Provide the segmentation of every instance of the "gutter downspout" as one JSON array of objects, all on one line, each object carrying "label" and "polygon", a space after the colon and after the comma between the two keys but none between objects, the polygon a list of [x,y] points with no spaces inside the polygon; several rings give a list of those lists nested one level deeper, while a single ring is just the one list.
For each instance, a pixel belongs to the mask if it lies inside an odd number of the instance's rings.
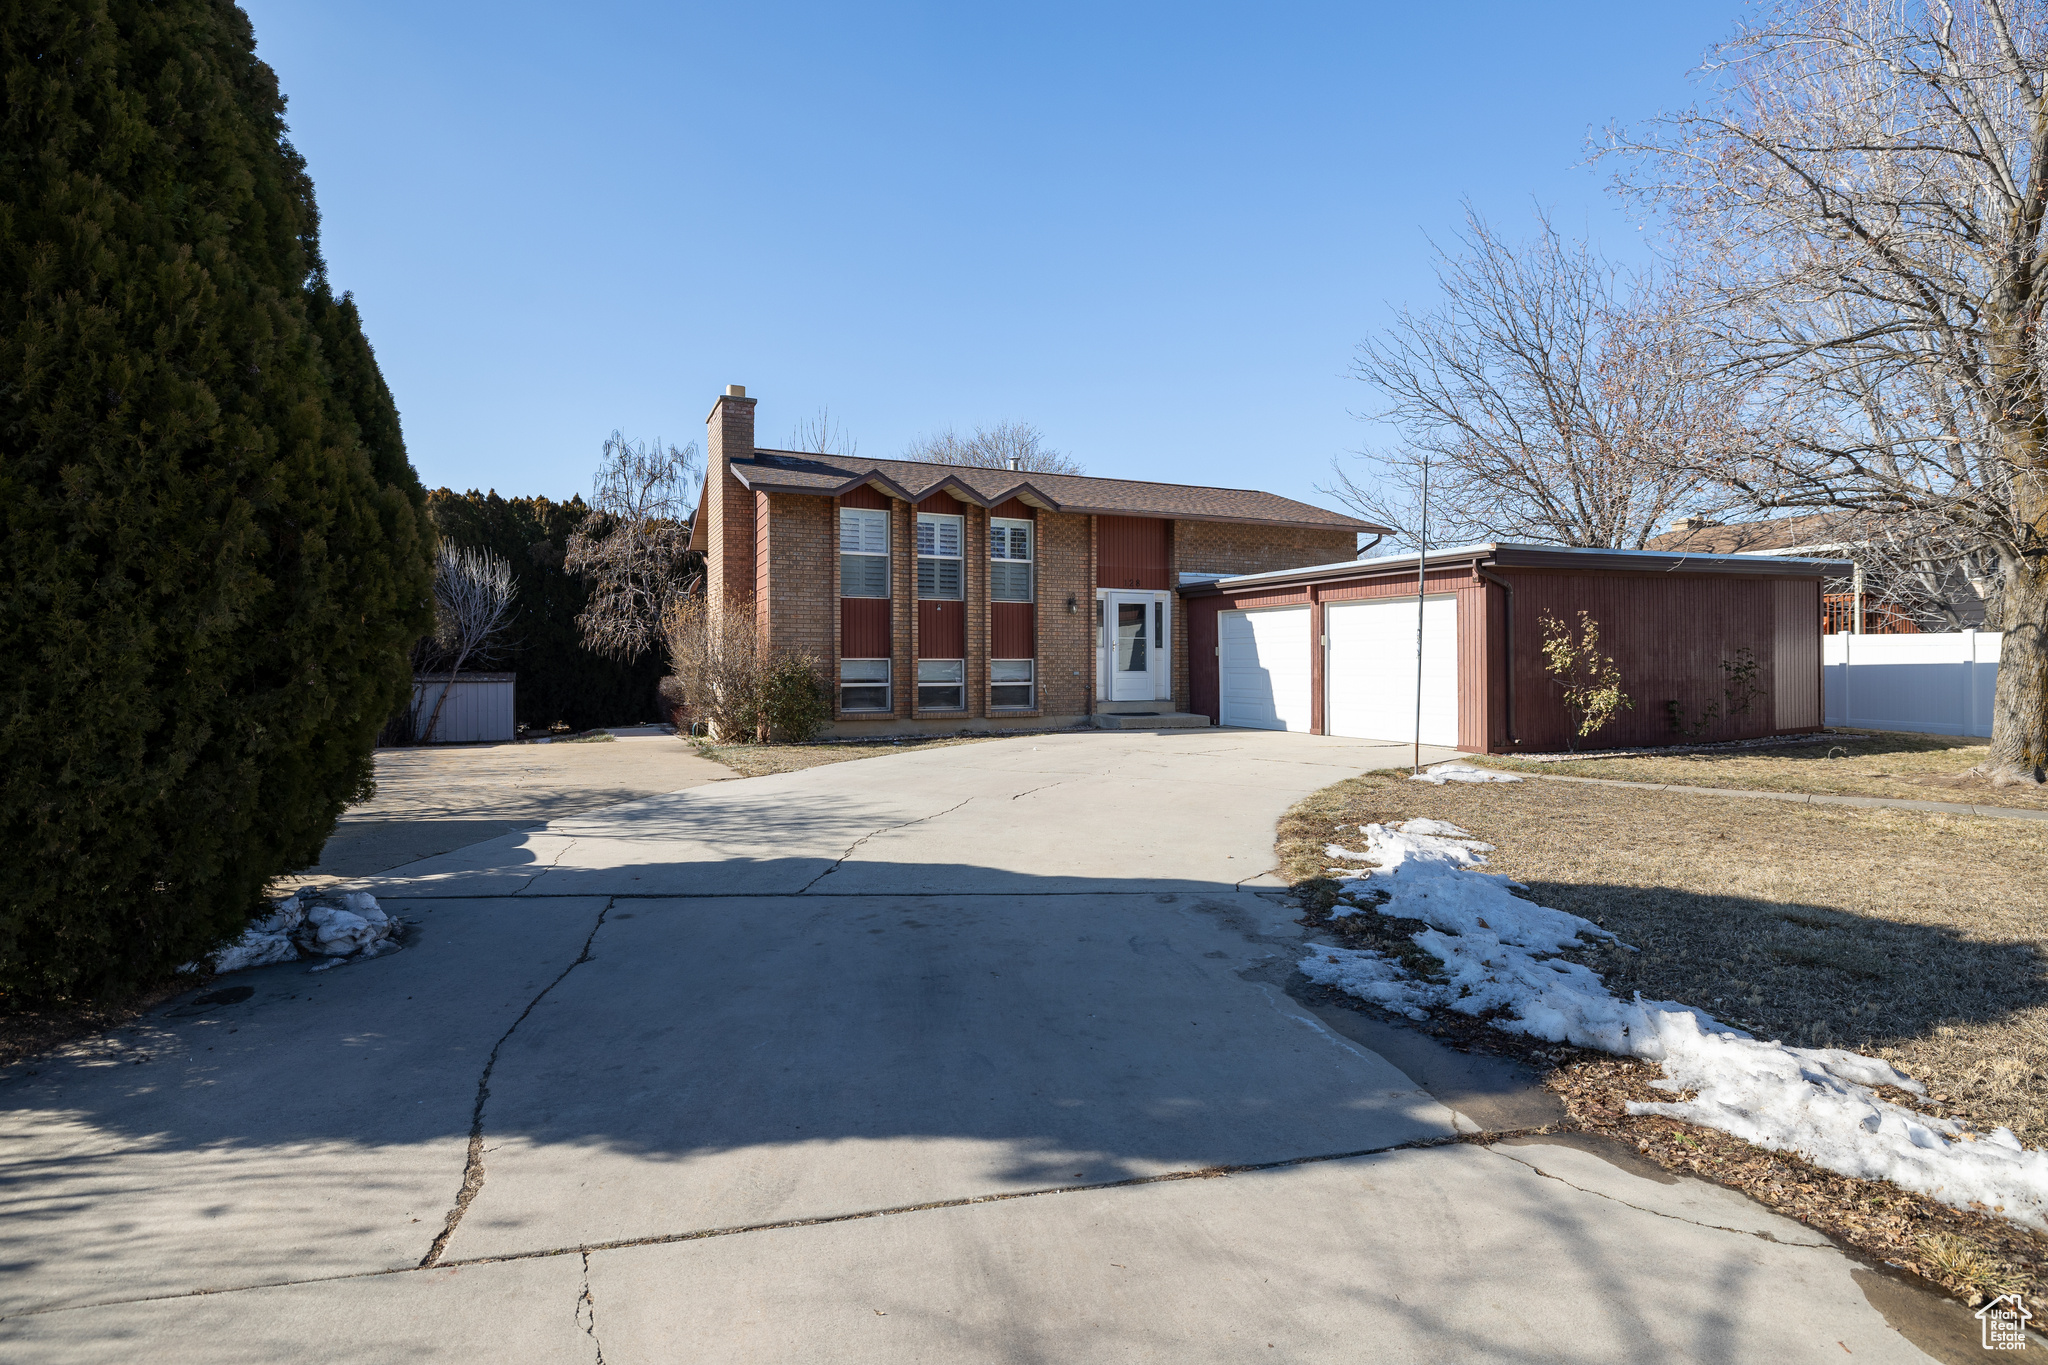
[{"label": "gutter downspout", "polygon": [[1515,723],[1515,714],[1514,588],[1510,581],[1500,577],[1475,564],[1472,571],[1483,580],[1495,584],[1504,590],[1506,601],[1504,612],[1506,668],[1506,707],[1507,737],[1510,744],[1519,747],[1519,740]]}]

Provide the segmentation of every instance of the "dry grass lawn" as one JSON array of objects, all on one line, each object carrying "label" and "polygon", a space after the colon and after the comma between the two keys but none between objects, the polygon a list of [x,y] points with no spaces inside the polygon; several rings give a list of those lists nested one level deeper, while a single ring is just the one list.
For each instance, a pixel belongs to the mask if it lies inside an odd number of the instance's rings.
[{"label": "dry grass lawn", "polygon": [[[1598,946],[1579,954],[1615,991],[1696,1004],[1755,1033],[1799,1045],[1845,1047],[1885,1058],[1928,1085],[1933,1112],[2013,1129],[2029,1146],[2048,1146],[2048,822],[1822,806],[1544,782],[1435,787],[1375,773],[1321,790],[1293,809],[1278,831],[1282,870],[1300,889],[1317,927],[1354,930],[1364,946],[1389,947],[1394,923],[1373,915],[1324,920],[1335,894],[1323,845],[1357,839],[1357,825],[1422,817],[1450,820],[1497,847],[1489,867],[1527,884],[1532,900],[1598,921],[1641,952]],[[1850,1180],[1673,1120],[1629,1118],[1620,1107],[1660,1073],[1645,1063],[1524,1041],[1459,1016],[1446,1016],[1430,1030],[1466,1044],[1518,1052],[1544,1069],[1581,1126],[1624,1139],[1664,1164],[1717,1178],[1969,1298],[2008,1280],[2048,1290],[2048,1241],[1996,1218],[1950,1209],[1878,1182]]]},{"label": "dry grass lawn", "polygon": [[2048,786],[1994,788],[1984,779],[1968,775],[1968,770],[1988,756],[1988,745],[1975,739],[1890,732],[1843,730],[1830,733],[1828,743],[1687,754],[1578,759],[1537,763],[1509,756],[1483,756],[1472,761],[1509,770],[1681,785],[1867,796],[1913,800],[2048,809]]},{"label": "dry grass lawn", "polygon": [[941,747],[980,742],[1005,736],[981,735],[973,736],[908,737],[792,744],[719,744],[702,738],[689,741],[697,754],[727,766],[745,778],[794,771],[820,765],[905,752],[917,747]]},{"label": "dry grass lawn", "polygon": [[1847,1047],[1886,1058],[1929,1085],[1944,1111],[2011,1128],[2031,1145],[2048,1145],[2048,823],[1822,806],[1537,782],[1439,787],[1374,774],[1328,788],[1294,808],[1280,830],[1283,865],[1296,881],[1319,876],[1327,863],[1320,851],[1341,826],[1424,817],[1451,820],[1498,847],[1490,867],[1528,884],[1533,900],[1599,922],[1642,950],[1590,949],[1587,958],[1613,990],[1694,1004],[1746,1029],[1798,1045]]}]

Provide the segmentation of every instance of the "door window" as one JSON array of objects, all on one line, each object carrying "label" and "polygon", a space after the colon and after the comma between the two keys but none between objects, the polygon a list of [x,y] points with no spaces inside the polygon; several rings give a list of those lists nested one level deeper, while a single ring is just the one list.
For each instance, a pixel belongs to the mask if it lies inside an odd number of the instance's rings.
[{"label": "door window", "polygon": [[1124,672],[1143,672],[1149,670],[1149,656],[1146,632],[1146,612],[1144,603],[1118,602],[1117,607],[1117,628],[1116,653],[1118,670]]}]

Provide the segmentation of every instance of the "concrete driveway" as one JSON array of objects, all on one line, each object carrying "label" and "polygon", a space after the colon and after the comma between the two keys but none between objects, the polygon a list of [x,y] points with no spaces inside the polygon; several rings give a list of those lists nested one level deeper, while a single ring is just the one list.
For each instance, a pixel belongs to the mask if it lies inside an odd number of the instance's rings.
[{"label": "concrete driveway", "polygon": [[1470,1138],[1540,1123],[1554,1112],[1516,1076],[1345,1011],[1311,1011],[1286,993],[1303,939],[1269,874],[1275,818],[1305,793],[1406,752],[1308,736],[1216,731],[1025,736],[711,785],[589,812],[410,864],[362,883],[417,926],[406,952],[315,975],[296,965],[245,972],[95,1045],[3,1075],[0,1357],[22,1361],[902,1362],[907,1361],[1812,1361],[1925,1359],[1877,1308],[1893,1290],[1812,1233],[1717,1187],[1641,1173],[1596,1146]]}]

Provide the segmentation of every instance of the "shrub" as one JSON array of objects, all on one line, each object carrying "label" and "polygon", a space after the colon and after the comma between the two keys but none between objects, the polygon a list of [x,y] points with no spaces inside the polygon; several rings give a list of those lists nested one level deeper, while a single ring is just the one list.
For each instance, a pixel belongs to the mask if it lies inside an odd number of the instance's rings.
[{"label": "shrub", "polygon": [[429,626],[430,529],[393,406],[350,298],[333,296],[319,252],[313,188],[283,124],[284,102],[242,10],[218,0],[20,0],[0,11],[0,62],[7,92],[0,155],[0,601],[0,848],[0,994],[19,1002],[114,991],[165,972],[239,932],[273,876],[314,863],[341,809],[371,789],[374,733],[410,693],[407,649]]},{"label": "shrub", "polygon": [[1563,706],[1575,721],[1574,729],[1568,733],[1569,746],[1575,749],[1578,739],[1588,737],[1612,722],[1623,709],[1632,709],[1632,700],[1621,688],[1621,673],[1613,658],[1599,652],[1599,626],[1588,613],[1580,611],[1577,636],[1565,622],[1546,612],[1540,618],[1546,667],[1560,693]]},{"label": "shrub", "polygon": [[827,690],[822,680],[824,666],[814,655],[784,654],[772,661],[764,671],[761,687],[763,721],[771,739],[796,743],[809,742],[832,717],[832,709]]},{"label": "shrub", "polygon": [[666,625],[672,665],[689,719],[707,724],[712,738],[724,742],[751,742],[760,728],[763,676],[753,615],[747,610],[726,610],[714,621],[703,598],[691,598],[669,608]]}]

